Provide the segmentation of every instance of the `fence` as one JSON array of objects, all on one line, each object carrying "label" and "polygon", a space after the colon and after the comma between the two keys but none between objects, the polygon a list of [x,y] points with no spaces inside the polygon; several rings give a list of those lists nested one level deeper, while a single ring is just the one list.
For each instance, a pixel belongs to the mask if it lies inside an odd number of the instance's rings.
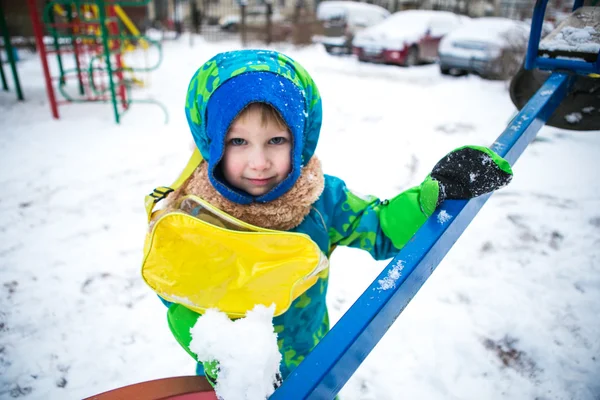
[{"label": "fence", "polygon": [[210,41],[231,40],[240,40],[244,43],[253,42],[271,43],[285,41],[300,44],[310,43],[312,36],[322,31],[322,25],[316,21],[314,10],[315,5],[295,0],[293,5],[290,0],[279,0],[274,3],[258,3],[254,2],[250,4],[240,3],[229,0],[201,0],[201,2],[189,1],[188,26],[191,31],[202,34],[205,39]]}]

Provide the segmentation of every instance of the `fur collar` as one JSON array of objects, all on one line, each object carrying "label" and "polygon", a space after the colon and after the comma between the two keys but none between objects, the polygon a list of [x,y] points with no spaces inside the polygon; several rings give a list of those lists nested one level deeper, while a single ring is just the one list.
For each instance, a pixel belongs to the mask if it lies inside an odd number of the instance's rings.
[{"label": "fur collar", "polygon": [[170,194],[167,199],[169,204],[173,204],[177,199],[186,195],[193,194],[207,201],[221,210],[247,223],[268,229],[281,230],[287,231],[299,225],[310,211],[312,205],[320,196],[324,188],[324,179],[320,161],[314,155],[305,167],[303,167],[300,176],[291,189],[280,197],[270,202],[264,203],[253,203],[245,205],[232,202],[221,195],[211,184],[208,177],[208,166],[207,162],[202,162],[192,175],[180,188]]}]

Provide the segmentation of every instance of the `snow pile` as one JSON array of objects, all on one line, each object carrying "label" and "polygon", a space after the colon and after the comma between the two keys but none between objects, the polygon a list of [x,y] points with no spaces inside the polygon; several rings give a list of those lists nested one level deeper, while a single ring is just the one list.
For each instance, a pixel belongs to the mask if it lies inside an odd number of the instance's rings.
[{"label": "snow pile", "polygon": [[449,220],[450,220],[452,216],[445,210],[441,210],[438,215],[437,219],[438,223],[443,224]]},{"label": "snow pile", "polygon": [[575,112],[565,115],[565,119],[568,123],[575,124],[581,121],[583,117],[581,113],[577,112]]},{"label": "snow pile", "polygon": [[216,360],[220,363],[217,384],[215,388],[217,395],[224,400],[263,400],[273,393],[281,359],[277,344],[277,336],[273,329],[272,321],[274,310],[274,305],[268,308],[258,304],[254,309],[247,312],[246,317],[234,321],[230,320],[225,313],[214,310],[208,310],[191,329],[192,340],[190,344],[190,349],[197,354],[199,360],[209,361]]},{"label": "snow pile", "polygon": [[[174,339],[165,320],[166,308],[141,279],[139,270],[148,223],[142,199],[155,187],[173,181],[189,158],[191,138],[182,107],[190,78],[200,65],[219,51],[241,47],[236,42],[211,43],[184,35],[177,41],[163,42],[164,60],[148,85],[132,94],[133,98],[161,99],[171,117],[167,126],[156,106],[135,103],[117,126],[109,104],[76,104],[60,107],[61,119],[55,122],[50,115],[39,57],[20,50],[19,74],[26,101],[17,102],[14,91],[0,91],[0,146],[3,155],[0,179],[4,191],[0,206],[0,362],[0,399],[39,400],[82,399],[124,386],[151,380],[192,374],[197,364]],[[451,399],[471,400],[600,399],[600,301],[600,181],[597,177],[600,132],[577,132],[544,127],[514,166],[515,175],[510,185],[492,196],[421,289],[341,391],[342,400]],[[355,191],[388,199],[420,183],[434,164],[450,150],[466,144],[491,145],[508,125],[511,130],[526,123],[524,118],[513,119],[515,111],[504,82],[484,80],[474,75],[453,79],[441,75],[437,64],[407,68],[358,62],[354,57],[330,57],[320,45],[303,48],[279,48],[301,63],[313,76],[323,97],[324,119],[317,152],[325,173],[339,176]],[[374,261],[369,253],[340,245],[333,253],[327,300],[331,325],[336,323],[352,304],[380,274],[390,261]],[[64,68],[75,68],[74,57],[63,57]],[[50,58],[50,67],[57,73],[56,57]],[[77,90],[76,81],[68,81],[68,88]],[[390,102],[390,93],[402,94]],[[496,142],[494,149],[506,149]]]},{"label": "snow pile", "polygon": [[379,290],[387,290],[395,288],[398,280],[401,276],[401,273],[404,267],[404,261],[399,259],[396,263],[388,273],[386,277],[378,281],[380,285]]},{"label": "snow pile", "polygon": [[589,53],[598,53],[600,50],[600,44],[593,42],[594,38],[600,35],[594,28],[589,26],[581,28],[577,28],[566,26],[551,39],[545,40],[540,44],[540,49],[550,51],[560,50],[565,51]]}]

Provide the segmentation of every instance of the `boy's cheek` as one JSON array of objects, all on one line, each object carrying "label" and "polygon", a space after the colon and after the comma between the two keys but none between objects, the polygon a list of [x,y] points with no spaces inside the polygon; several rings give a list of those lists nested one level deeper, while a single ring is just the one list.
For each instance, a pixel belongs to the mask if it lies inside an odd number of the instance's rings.
[{"label": "boy's cheek", "polygon": [[224,168],[231,170],[232,169],[237,169],[244,164],[244,153],[236,148],[228,149],[224,152],[223,160],[223,164]]},{"label": "boy's cheek", "polygon": [[225,162],[223,166],[225,174],[231,176],[235,176],[239,174],[239,173],[242,169],[239,163],[230,160],[227,162]]}]

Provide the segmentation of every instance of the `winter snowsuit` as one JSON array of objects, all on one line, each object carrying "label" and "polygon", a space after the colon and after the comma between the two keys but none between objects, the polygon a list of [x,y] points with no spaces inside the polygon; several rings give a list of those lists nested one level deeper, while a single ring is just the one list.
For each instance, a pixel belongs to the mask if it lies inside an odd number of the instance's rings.
[{"label": "winter snowsuit", "polygon": [[[321,124],[321,99],[315,84],[304,69],[288,57],[276,52],[245,50],[217,55],[198,70],[190,84],[186,106],[186,116],[196,143],[205,160],[203,175],[190,178],[200,180],[206,189],[207,182],[216,196],[225,200],[231,209],[224,210],[243,220],[244,208],[266,206],[307,180],[298,179],[307,170],[317,143]],[[438,197],[438,186],[428,181],[399,195],[391,200],[381,201],[375,197],[362,198],[350,192],[341,179],[320,173],[320,163],[310,174],[321,174],[322,183],[315,198],[311,199],[303,214],[288,231],[306,233],[328,257],[338,244],[367,250],[377,261],[393,257],[434,211]],[[222,108],[210,110],[210,100],[224,83],[239,76],[254,77],[259,87],[253,87],[250,101],[262,101],[271,104],[280,112],[290,128],[294,142],[292,150],[292,171],[288,180],[258,199],[228,186],[219,173],[218,163],[223,153],[224,134],[232,120],[247,104],[222,103],[238,101],[235,92],[229,93],[224,90],[220,101],[215,104]],[[274,327],[282,357],[281,372],[284,379],[305,357],[330,329],[325,300],[329,276],[323,276],[317,283],[295,300],[287,312],[274,318]],[[199,316],[181,305],[171,304],[169,311],[169,324],[179,342],[191,355],[189,330]],[[275,92],[290,82],[302,97],[300,105],[288,86],[283,94]],[[236,80],[239,93],[246,93],[244,81]],[[206,126],[212,117],[214,122],[216,134]],[[215,110],[230,115],[215,120]],[[266,81],[267,86],[264,90],[260,88],[260,83]],[[259,225],[261,221],[246,221]],[[280,109],[292,106],[292,110]],[[283,99],[272,99],[278,95]],[[286,95],[292,96],[291,102]]]}]

